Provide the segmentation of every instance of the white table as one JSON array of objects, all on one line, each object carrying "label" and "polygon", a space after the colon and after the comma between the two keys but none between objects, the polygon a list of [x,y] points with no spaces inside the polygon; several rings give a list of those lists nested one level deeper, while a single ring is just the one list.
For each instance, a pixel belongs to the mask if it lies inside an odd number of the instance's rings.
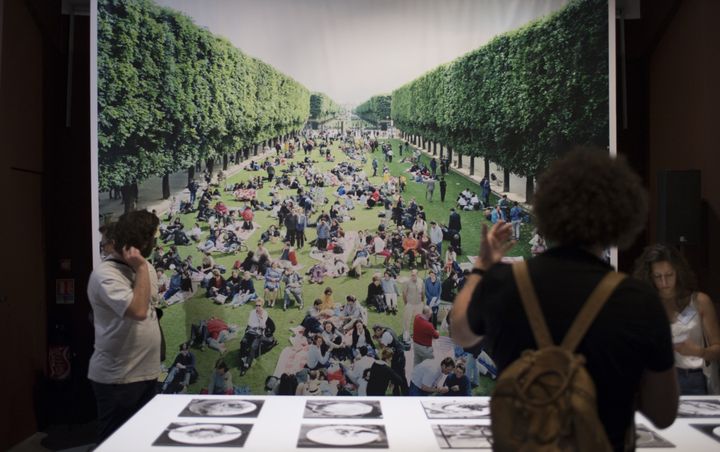
[{"label": "white table", "polygon": [[[97,448],[97,452],[160,451],[177,451],[188,450],[187,446],[152,446],[170,424],[185,422],[197,423],[252,424],[250,431],[246,436],[243,447],[216,447],[200,446],[203,450],[220,451],[234,451],[243,450],[269,452],[303,451],[328,451],[332,446],[297,447],[302,424],[319,426],[337,424],[370,425],[381,425],[385,428],[388,449],[413,452],[450,450],[441,448],[433,431],[433,425],[489,425],[489,418],[475,419],[429,419],[421,402],[445,403],[454,401],[488,404],[488,397],[476,397],[457,399],[434,397],[346,397],[258,396],[158,395],[106,441]],[[659,448],[645,449],[651,451],[720,451],[720,443],[690,425],[695,424],[720,424],[720,418],[680,418],[668,429],[658,431],[639,413],[636,418],[636,423],[646,425],[677,447],[671,448]],[[381,405],[382,419],[321,419],[304,417],[306,401],[358,402],[367,401],[377,401]],[[210,399],[221,401],[235,400],[262,401],[263,405],[254,417],[179,417],[193,399]],[[720,401],[720,397],[688,397],[688,399],[704,399]]]}]

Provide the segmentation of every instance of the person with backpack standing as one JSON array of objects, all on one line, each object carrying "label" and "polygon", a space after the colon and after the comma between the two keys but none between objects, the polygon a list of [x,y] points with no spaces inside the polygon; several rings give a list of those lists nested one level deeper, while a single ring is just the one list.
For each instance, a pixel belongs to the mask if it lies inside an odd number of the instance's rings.
[{"label": "person with backpack standing", "polygon": [[[498,450],[532,449],[540,443],[573,444],[576,450],[632,450],[634,446],[634,414],[636,407],[659,429],[673,424],[678,408],[678,386],[674,368],[672,339],[665,311],[657,295],[646,283],[618,274],[601,258],[609,246],[628,246],[644,226],[647,210],[646,194],[639,179],[622,158],[613,158],[601,150],[573,151],[553,164],[539,179],[534,206],[538,230],[554,247],[522,264],[505,265],[499,262],[513,244],[511,225],[501,220],[490,229],[483,227],[481,249],[474,268],[454,302],[451,318],[453,340],[462,347],[470,347],[480,342],[495,362],[500,373],[491,401],[494,448]],[[540,384],[547,391],[562,393],[560,397],[538,401],[532,406],[521,399],[539,389]],[[539,375],[534,380],[523,383],[527,394],[518,389],[518,372]],[[542,372],[553,372],[555,382],[546,380]],[[512,435],[520,430],[526,435]]]}]

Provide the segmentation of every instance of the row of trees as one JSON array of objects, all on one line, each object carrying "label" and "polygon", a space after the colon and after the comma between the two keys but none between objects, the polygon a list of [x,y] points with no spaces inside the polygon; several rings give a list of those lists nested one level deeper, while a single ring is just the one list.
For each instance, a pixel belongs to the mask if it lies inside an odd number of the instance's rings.
[{"label": "row of trees", "polygon": [[387,120],[391,114],[391,95],[378,95],[371,98],[354,109],[354,112],[361,118],[373,124],[377,125],[381,121]]},{"label": "row of trees", "polygon": [[331,98],[323,93],[311,93],[310,98],[310,119],[321,123],[333,118],[339,114],[341,110],[340,106],[334,102]]},{"label": "row of trees", "polygon": [[148,0],[99,0],[98,5],[98,158],[100,190],[121,189],[127,210],[133,208],[137,195],[137,184],[153,176],[164,176],[164,196],[169,196],[168,174],[186,168],[192,178],[196,164],[204,159],[212,171],[212,162],[221,157],[226,167],[229,155],[238,155],[260,143],[286,136],[302,129],[310,114],[310,92],[301,84],[261,61],[244,54],[227,41],[194,24],[190,18],[173,10],[159,7]]},{"label": "row of trees", "polygon": [[495,162],[510,172],[528,178],[528,203],[532,197],[534,176],[562,153],[576,145],[591,145],[606,147],[608,143],[608,29],[606,0],[573,0],[563,9],[547,17],[535,21],[519,29],[496,37],[486,45],[429,72],[392,92],[392,116],[396,127],[409,135],[443,145],[463,156],[478,157]]}]

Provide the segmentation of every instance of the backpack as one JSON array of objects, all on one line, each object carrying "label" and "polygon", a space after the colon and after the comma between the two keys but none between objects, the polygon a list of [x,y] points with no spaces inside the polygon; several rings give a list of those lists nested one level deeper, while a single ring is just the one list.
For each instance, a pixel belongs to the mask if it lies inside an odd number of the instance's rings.
[{"label": "backpack", "polygon": [[617,272],[609,272],[593,291],[569,329],[560,347],[554,344],[541,311],[525,262],[513,264],[513,272],[523,306],[539,349],[524,351],[520,357],[506,368],[498,379],[491,398],[491,423],[493,439],[493,449],[497,451],[608,451],[612,449],[603,426],[598,417],[595,385],[585,367],[585,358],[574,351],[606,301],[625,275]]}]

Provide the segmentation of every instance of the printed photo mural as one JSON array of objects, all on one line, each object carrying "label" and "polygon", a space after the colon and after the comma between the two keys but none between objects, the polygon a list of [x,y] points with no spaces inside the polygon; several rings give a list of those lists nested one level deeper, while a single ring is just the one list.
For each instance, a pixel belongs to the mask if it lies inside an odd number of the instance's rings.
[{"label": "printed photo mural", "polygon": [[[97,25],[95,69],[97,194],[96,220],[101,226],[136,208],[154,211],[162,221],[157,245],[151,257],[158,279],[157,302],[167,350],[160,387],[163,393],[350,395],[406,395],[411,382],[442,396],[489,395],[497,375],[490,352],[481,348],[462,350],[451,341],[446,316],[478,250],[482,225],[504,220],[513,222],[516,242],[508,260],[526,259],[546,248],[534,229],[532,211],[534,180],[551,161],[576,146],[609,151],[608,0],[485,1],[313,0],[97,0],[93,14]],[[346,403],[307,406],[315,416],[377,418],[382,413],[372,405]],[[240,405],[223,409],[252,411],[258,407]]]}]

